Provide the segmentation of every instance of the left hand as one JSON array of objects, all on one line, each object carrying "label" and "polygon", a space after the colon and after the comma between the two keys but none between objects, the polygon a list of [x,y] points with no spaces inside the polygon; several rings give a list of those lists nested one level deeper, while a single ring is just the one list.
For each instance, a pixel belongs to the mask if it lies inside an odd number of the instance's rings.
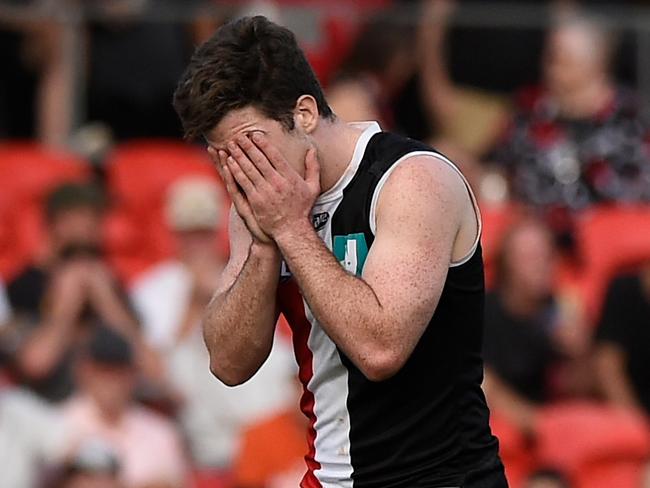
[{"label": "left hand", "polygon": [[227,159],[227,168],[236,181],[243,190],[261,229],[275,240],[281,234],[307,222],[315,201],[320,193],[320,175],[316,152],[313,148],[308,150],[305,159],[305,178],[301,177],[289,164],[284,157],[270,142],[265,136],[255,132],[251,137],[240,136],[227,145],[230,155]]}]

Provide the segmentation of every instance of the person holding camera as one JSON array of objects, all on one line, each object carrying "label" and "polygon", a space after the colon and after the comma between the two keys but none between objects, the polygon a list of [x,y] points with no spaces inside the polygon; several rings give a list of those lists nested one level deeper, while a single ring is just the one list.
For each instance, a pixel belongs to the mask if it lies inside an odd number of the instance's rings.
[{"label": "person holding camera", "polygon": [[103,201],[101,192],[89,184],[66,183],[54,190],[46,199],[45,212],[47,235],[47,248],[41,259],[29,266],[8,285],[9,300],[14,313],[13,328],[16,332],[14,343],[14,365],[20,380],[45,399],[51,401],[61,401],[73,391],[73,382],[70,364],[76,346],[88,336],[98,321],[113,328],[128,339],[138,352],[138,358],[147,364],[146,371],[156,369],[154,356],[144,346],[136,319],[119,284],[112,274],[102,253],[102,237]]}]

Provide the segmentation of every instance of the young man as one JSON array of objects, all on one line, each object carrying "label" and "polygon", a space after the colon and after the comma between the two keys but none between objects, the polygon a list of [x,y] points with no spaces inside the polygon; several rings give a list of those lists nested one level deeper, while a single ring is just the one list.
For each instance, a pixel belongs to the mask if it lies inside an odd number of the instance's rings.
[{"label": "young man", "polygon": [[291,324],[304,392],[300,406],[310,422],[307,468],[301,487],[471,487],[501,488],[507,486],[488,422],[489,413],[480,387],[482,376],[483,269],[479,242],[480,222],[475,201],[462,175],[450,161],[421,143],[382,132],[376,123],[348,125],[337,120],[292,33],[262,17],[246,18],[225,25],[196,52],[175,94],[175,104],[188,137],[205,136],[234,204],[230,226],[232,254],[204,319],[204,332],[215,376],[232,386],[251,378],[269,354],[278,313],[283,313]]}]

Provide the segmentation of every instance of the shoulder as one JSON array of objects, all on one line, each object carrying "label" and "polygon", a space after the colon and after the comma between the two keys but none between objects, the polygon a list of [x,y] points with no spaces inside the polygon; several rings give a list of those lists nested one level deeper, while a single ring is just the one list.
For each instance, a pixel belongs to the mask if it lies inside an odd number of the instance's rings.
[{"label": "shoulder", "polygon": [[29,266],[22,271],[22,272],[9,282],[7,287],[9,291],[21,289],[27,286],[32,286],[35,284],[39,284],[44,283],[47,279],[47,275],[45,271],[34,266]]},{"label": "shoulder", "polygon": [[398,163],[388,176],[379,199],[380,208],[382,200],[391,200],[391,203],[418,204],[442,205],[446,210],[452,210],[457,207],[462,207],[466,199],[466,193],[465,184],[459,171],[449,163],[435,153],[418,153],[407,157]]},{"label": "shoulder", "polygon": [[34,266],[30,266],[24,270],[21,274],[8,283],[6,290],[9,301],[12,307],[19,310],[35,311],[38,307],[43,294],[47,285],[48,277],[47,273],[43,270]]}]

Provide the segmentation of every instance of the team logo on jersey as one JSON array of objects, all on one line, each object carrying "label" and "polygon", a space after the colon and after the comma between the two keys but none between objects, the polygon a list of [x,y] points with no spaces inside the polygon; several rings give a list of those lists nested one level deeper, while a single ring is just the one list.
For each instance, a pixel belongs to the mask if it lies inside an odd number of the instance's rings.
[{"label": "team logo on jersey", "polygon": [[326,212],[315,214],[312,216],[312,220],[314,228],[317,231],[321,230],[326,225],[329,220],[330,215]]},{"label": "team logo on jersey", "polygon": [[343,236],[334,236],[333,241],[333,252],[336,257],[344,268],[349,272],[357,276],[361,276],[368,252],[368,247],[363,233],[356,233]]}]

